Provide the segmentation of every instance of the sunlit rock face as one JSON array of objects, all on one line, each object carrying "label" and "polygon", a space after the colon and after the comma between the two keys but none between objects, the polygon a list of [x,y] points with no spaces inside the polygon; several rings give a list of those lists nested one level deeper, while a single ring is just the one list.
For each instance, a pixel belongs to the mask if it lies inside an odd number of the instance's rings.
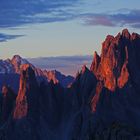
[{"label": "sunlit rock face", "polygon": [[33,70],[30,66],[29,64],[24,64],[23,66],[22,64],[21,71],[20,82],[18,95],[16,99],[16,106],[14,112],[14,116],[13,114],[14,119],[20,119],[25,117],[29,114],[31,113],[29,112],[35,111],[36,108],[38,108],[38,103],[37,105],[38,101],[39,87],[35,77],[35,74]]},{"label": "sunlit rock face", "polygon": [[59,82],[59,81],[56,77],[56,72],[54,71],[46,71],[45,74],[48,79],[49,83],[51,81],[53,81],[54,84],[58,84]]},{"label": "sunlit rock face", "polygon": [[[102,50],[100,56],[95,53],[93,61],[90,70],[97,76],[98,82],[96,87],[95,94],[92,98],[91,103],[91,107],[93,114],[93,126],[98,126],[98,128],[95,128],[93,132],[95,137],[93,139],[104,139],[106,138],[110,140],[122,137],[124,138],[131,139],[135,137],[134,133],[135,129],[140,130],[139,112],[140,108],[139,100],[140,96],[140,83],[137,81],[140,81],[140,75],[139,71],[140,67],[139,55],[140,51],[140,35],[134,33],[130,34],[127,29],[125,29],[115,37],[109,35],[105,40],[102,45]],[[113,122],[118,122],[121,124],[127,124],[129,129],[129,130],[124,129],[121,125],[120,128],[115,128],[116,126],[109,128],[106,132],[105,128],[109,127]],[[134,132],[130,132],[131,128]],[[117,130],[120,132],[117,135]],[[133,136],[130,138],[128,135]],[[109,138],[108,133],[110,133]],[[114,132],[116,133],[114,136]]]},{"label": "sunlit rock face", "polygon": [[[130,87],[134,87],[137,83],[137,85],[140,85],[137,80],[140,79],[139,68],[139,59],[138,52],[140,52],[140,35],[139,35],[135,33],[130,34],[127,29],[123,29],[122,33],[118,33],[116,37],[109,35],[107,36],[105,40],[102,44],[102,49],[100,57],[96,52],[95,52],[92,64],[90,70],[95,74],[97,79],[98,79],[98,83],[96,88],[95,95],[92,100],[91,104],[92,108],[93,113],[94,112],[96,111],[96,107],[102,91],[103,86],[104,87],[106,88],[114,94],[114,92],[115,94],[117,89],[122,89],[128,86],[130,89]],[[129,92],[127,88],[125,92]]]},{"label": "sunlit rock face", "polygon": [[14,67],[15,73],[20,73],[20,66],[23,64],[28,64],[30,63],[26,60],[22,58],[18,55],[14,55],[12,59],[11,58],[11,62]]},{"label": "sunlit rock face", "polygon": [[[90,70],[93,71],[96,76],[98,80],[103,81],[105,87],[114,92],[117,87],[122,88],[128,82],[130,74],[128,69],[131,69],[133,74],[139,62],[138,61],[138,53],[139,49],[140,37],[138,34],[134,33],[131,35],[126,28],[123,31],[116,36],[115,37],[110,35],[108,35],[102,45],[101,55],[99,56],[95,51],[94,57]],[[132,70],[133,64],[134,66],[135,69]],[[133,63],[136,63],[137,61],[138,63],[134,65]]]}]

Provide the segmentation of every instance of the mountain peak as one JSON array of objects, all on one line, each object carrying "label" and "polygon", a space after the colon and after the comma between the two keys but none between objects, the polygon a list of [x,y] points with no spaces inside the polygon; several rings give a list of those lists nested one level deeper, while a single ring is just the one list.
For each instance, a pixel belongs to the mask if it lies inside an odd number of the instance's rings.
[{"label": "mountain peak", "polygon": [[56,77],[56,71],[55,70],[53,71],[46,71],[46,75],[48,79],[48,81],[53,81],[54,84],[58,84],[59,82],[57,78]]},{"label": "mountain peak", "polygon": [[12,59],[11,60],[13,64],[16,63],[25,64],[26,63],[30,63],[25,59],[23,58],[19,55],[14,55]]},{"label": "mountain peak", "polygon": [[86,65],[83,65],[81,71],[82,75],[83,74],[85,73],[87,69]]},{"label": "mountain peak", "polygon": [[130,35],[131,36],[128,30],[129,29],[123,29],[122,32],[122,36],[128,39],[130,39]]},{"label": "mountain peak", "polygon": [[131,38],[131,40],[140,39],[140,35],[136,33],[132,33]]},{"label": "mountain peak", "polygon": [[[122,29],[122,34],[120,33],[115,37],[111,35],[108,35],[102,45],[102,49],[100,57],[95,51],[94,55],[93,62],[92,62],[90,70],[93,71],[97,78],[103,81],[104,81],[104,86],[110,90],[113,91],[118,87],[122,88],[127,82],[129,78],[129,74],[128,67],[133,62],[129,62],[130,58],[129,60],[130,55],[132,58],[130,59],[139,59],[138,56],[140,41],[140,35],[134,33],[131,35],[128,30],[129,29],[124,29],[123,31]],[[136,61],[138,60],[134,60],[132,61]],[[135,54],[136,56],[133,55]]]},{"label": "mountain peak", "polygon": [[107,41],[112,41],[114,38],[114,36],[112,35],[107,35],[106,40]]},{"label": "mountain peak", "polygon": [[21,59],[23,58],[19,55],[14,55],[12,59]]},{"label": "mountain peak", "polygon": [[91,65],[90,70],[96,72],[98,68],[100,61],[101,60],[100,57],[96,51],[94,52],[93,61]]},{"label": "mountain peak", "polygon": [[14,55],[12,59],[11,58],[11,62],[14,67],[16,73],[20,73],[20,66],[23,64],[29,64],[29,63],[25,58],[24,60],[21,56],[17,55]]}]

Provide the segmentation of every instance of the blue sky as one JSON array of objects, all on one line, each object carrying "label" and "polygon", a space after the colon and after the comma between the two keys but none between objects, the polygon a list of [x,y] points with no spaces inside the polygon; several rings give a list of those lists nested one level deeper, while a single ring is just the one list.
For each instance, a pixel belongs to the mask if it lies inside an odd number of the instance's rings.
[{"label": "blue sky", "polygon": [[140,33],[140,0],[106,0],[108,1],[102,0],[1,0],[0,7],[0,58],[4,59],[10,57],[11,57],[15,54],[19,54],[23,57],[31,58],[38,57],[62,56],[81,55],[92,55],[95,50],[100,53],[101,45],[107,34],[112,34],[114,35],[121,31],[124,28],[128,28],[131,32],[135,32]]}]

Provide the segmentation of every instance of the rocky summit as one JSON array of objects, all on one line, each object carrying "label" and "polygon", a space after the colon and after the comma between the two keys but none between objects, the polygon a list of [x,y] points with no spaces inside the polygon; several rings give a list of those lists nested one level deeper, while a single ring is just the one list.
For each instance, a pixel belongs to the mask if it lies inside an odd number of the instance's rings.
[{"label": "rocky summit", "polygon": [[124,29],[123,31],[116,36],[115,37],[110,35],[108,35],[102,45],[101,55],[100,56],[95,52],[93,61],[90,69],[96,76],[98,80],[103,82],[105,87],[114,92],[117,87],[120,88],[124,87],[125,85],[128,81],[131,73],[135,73],[135,69],[133,69],[134,64],[132,63],[136,63],[135,66],[135,67],[139,67],[139,61],[138,63],[139,58],[138,53],[140,50],[139,46],[140,42],[140,35],[139,35],[135,33],[130,34],[127,29]]},{"label": "rocky summit", "polygon": [[[11,60],[0,61],[1,70],[0,71],[4,73],[5,70],[7,73],[10,67],[12,72],[19,73],[20,77],[19,84],[19,88],[17,94],[13,90],[11,86],[3,85],[2,92],[0,99],[0,140],[134,140],[140,140],[140,70],[140,61],[139,57],[140,49],[140,35],[136,33],[130,34],[128,30],[124,29],[122,32],[117,34],[116,36],[108,35],[102,45],[101,55],[98,55],[96,51],[93,57],[93,61],[89,70],[85,65],[84,65],[73,81],[66,89],[56,77],[56,71],[47,71],[42,73],[48,78],[48,81],[42,80],[38,83],[37,76],[37,69],[32,65],[24,61],[19,61],[20,57],[16,56]],[[43,70],[38,70],[40,74],[41,74]],[[3,67],[3,65],[7,65],[7,67]]]}]

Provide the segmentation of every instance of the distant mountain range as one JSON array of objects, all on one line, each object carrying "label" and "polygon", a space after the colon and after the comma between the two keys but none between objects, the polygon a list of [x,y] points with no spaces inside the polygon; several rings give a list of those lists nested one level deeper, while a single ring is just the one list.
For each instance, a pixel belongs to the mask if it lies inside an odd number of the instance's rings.
[{"label": "distant mountain range", "polygon": [[140,138],[140,70],[140,61],[139,57],[140,51],[140,35],[136,33],[130,34],[128,30],[124,29],[123,31],[115,36],[108,35],[102,45],[101,55],[98,55],[96,51],[89,70],[84,64],[71,84],[67,88],[63,86],[52,72],[46,74],[46,79],[48,80],[41,79],[41,82],[38,82],[38,75],[44,78],[45,72],[34,67],[34,66],[18,56],[14,56],[12,60],[3,61],[0,63],[8,65],[1,69],[2,74],[8,73],[10,71],[12,73],[20,75],[18,94],[15,93],[10,86],[4,85],[2,88],[2,95],[0,98],[0,140],[139,140]]},{"label": "distant mountain range", "polygon": [[43,81],[41,80],[49,81],[51,80],[60,82],[62,86],[66,87],[70,84],[71,84],[74,79],[74,77],[70,76],[66,76],[60,72],[56,70],[51,70],[41,69],[36,67],[27,60],[23,58],[18,55],[14,55],[12,59],[0,60],[0,86],[1,88],[3,84],[11,85],[17,92],[19,84],[19,78],[22,64],[29,64],[35,72],[36,77],[38,81],[39,82]]}]

